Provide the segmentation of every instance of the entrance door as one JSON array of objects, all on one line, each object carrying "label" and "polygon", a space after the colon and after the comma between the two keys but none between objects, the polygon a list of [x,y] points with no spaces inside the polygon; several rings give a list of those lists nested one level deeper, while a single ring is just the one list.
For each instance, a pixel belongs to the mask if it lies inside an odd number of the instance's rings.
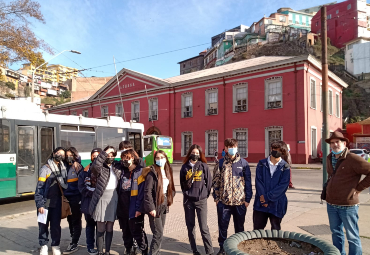
[{"label": "entrance door", "polygon": [[38,167],[36,159],[37,158],[36,149],[36,143],[37,131],[35,126],[17,126],[17,144],[16,149],[17,161],[17,193],[33,192],[36,186],[38,173]]}]

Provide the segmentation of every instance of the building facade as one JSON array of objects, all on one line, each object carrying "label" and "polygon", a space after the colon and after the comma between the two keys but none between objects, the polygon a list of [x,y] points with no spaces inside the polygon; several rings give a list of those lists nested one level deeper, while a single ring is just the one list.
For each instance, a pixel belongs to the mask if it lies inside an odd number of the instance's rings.
[{"label": "building facade", "polygon": [[311,31],[311,21],[314,15],[313,14],[297,11],[294,10],[290,8],[281,8],[277,10],[277,13],[284,14],[288,15],[288,25],[291,27],[299,29],[303,29],[309,31]]},{"label": "building facade", "polygon": [[[42,80],[49,82],[53,82],[62,83],[68,80],[78,76],[78,69],[64,66],[62,65],[49,65],[45,68],[36,70],[35,74],[41,77]],[[28,63],[23,65],[22,69],[19,70],[22,74],[31,76],[36,67],[30,63]]]},{"label": "building facade", "polygon": [[[208,159],[212,159],[214,148],[220,153],[224,147],[223,143],[226,138],[235,137],[239,142],[238,149],[242,156],[251,162],[255,162],[269,155],[271,142],[284,139],[290,146],[293,163],[306,163],[316,160],[323,138],[321,132],[322,120],[321,89],[321,63],[311,56],[302,56],[298,57],[261,57],[165,79],[157,78],[123,68],[118,74],[120,82],[118,87],[115,76],[87,100],[69,103],[51,108],[49,111],[56,114],[79,115],[91,117],[98,117],[111,115],[122,116],[126,121],[133,120],[144,124],[147,134],[155,133],[172,136],[174,144],[174,159],[179,160],[185,155],[191,144],[196,143],[202,146]],[[342,89],[348,85],[329,71],[329,126],[331,131],[342,128]]]},{"label": "building facade", "polygon": [[204,52],[200,52],[198,56],[182,61],[178,63],[180,66],[180,75],[201,70],[203,69],[204,65],[204,56],[206,53],[206,51],[202,51]]},{"label": "building facade", "polygon": [[370,73],[370,38],[362,37],[358,38],[350,41],[345,44],[345,69],[350,73],[355,76],[359,76],[363,73]]}]

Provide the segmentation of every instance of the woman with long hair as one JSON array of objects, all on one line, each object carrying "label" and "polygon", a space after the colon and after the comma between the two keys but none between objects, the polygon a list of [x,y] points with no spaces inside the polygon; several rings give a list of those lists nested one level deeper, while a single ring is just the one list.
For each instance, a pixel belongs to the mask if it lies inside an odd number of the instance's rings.
[{"label": "woman with long hair", "polygon": [[212,177],[204,154],[201,147],[195,143],[189,149],[185,158],[184,159],[182,167],[180,171],[180,183],[184,198],[183,202],[185,213],[185,219],[188,232],[189,241],[194,255],[201,255],[197,249],[195,230],[195,213],[197,214],[198,222],[206,254],[213,254],[214,252],[211,237],[207,223],[207,199],[210,195],[212,183]]},{"label": "woman with long hair", "polygon": [[167,213],[169,212],[169,208],[173,203],[173,199],[176,193],[173,176],[173,172],[165,152],[162,150],[157,150],[154,155],[155,163],[151,166],[144,169],[142,175],[145,180],[144,195],[143,208],[143,212],[148,214],[149,216],[150,227],[153,234],[152,242],[151,242],[149,254],[154,255],[160,254],[160,250],[163,237],[163,231]]},{"label": "woman with long hair", "polygon": [[[282,156],[283,160],[284,160],[291,166],[292,163],[290,151],[288,145],[283,141],[279,141],[279,142],[281,145]],[[296,189],[295,188],[292,182],[292,178],[291,171],[290,172],[290,182],[288,187],[294,189]]]}]

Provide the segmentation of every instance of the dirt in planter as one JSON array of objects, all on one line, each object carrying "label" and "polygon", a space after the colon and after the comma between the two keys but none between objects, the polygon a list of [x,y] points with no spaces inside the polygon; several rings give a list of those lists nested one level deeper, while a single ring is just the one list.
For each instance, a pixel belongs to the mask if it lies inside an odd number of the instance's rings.
[{"label": "dirt in planter", "polygon": [[[297,241],[291,241],[280,239],[253,239],[251,240],[247,240],[239,243],[238,248],[241,251],[247,253],[251,255],[275,255],[282,254],[303,255],[323,255],[323,252],[318,248],[308,243]],[[294,247],[298,245],[301,248]]]}]

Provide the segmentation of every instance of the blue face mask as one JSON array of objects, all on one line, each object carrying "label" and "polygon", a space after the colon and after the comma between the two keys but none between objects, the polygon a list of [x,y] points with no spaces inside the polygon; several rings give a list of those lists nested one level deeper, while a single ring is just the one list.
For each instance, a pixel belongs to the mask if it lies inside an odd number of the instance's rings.
[{"label": "blue face mask", "polygon": [[232,156],[234,156],[237,152],[237,148],[228,148],[228,154]]},{"label": "blue face mask", "polygon": [[343,151],[343,150],[338,152],[332,151],[333,154],[337,155],[342,153]]},{"label": "blue face mask", "polygon": [[166,161],[165,157],[164,159],[156,160],[156,165],[158,165],[160,167],[164,167],[166,162]]}]

